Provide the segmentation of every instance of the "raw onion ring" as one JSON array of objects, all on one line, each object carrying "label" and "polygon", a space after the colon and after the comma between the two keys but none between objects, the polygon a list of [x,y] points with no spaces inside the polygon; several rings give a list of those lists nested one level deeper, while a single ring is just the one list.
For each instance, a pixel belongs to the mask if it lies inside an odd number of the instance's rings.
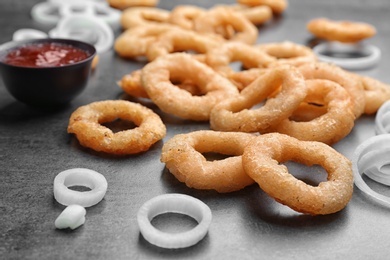
[{"label": "raw onion ring", "polygon": [[[377,47],[373,45],[349,44],[345,44],[334,42],[326,42],[316,45],[313,49],[314,53],[315,53],[320,61],[331,63],[335,64],[345,69],[352,70],[361,70],[365,69],[370,68],[378,64],[381,58],[381,50]],[[361,56],[357,57],[348,57],[349,54],[354,55],[357,53]],[[344,56],[345,57],[340,57],[329,55],[333,53]]]},{"label": "raw onion ring", "polygon": [[119,24],[120,17],[120,13],[117,9],[112,8],[106,3],[102,3],[91,1],[87,1],[69,0],[65,1],[59,0],[52,0],[44,2],[38,3],[34,5],[31,11],[31,15],[34,20],[47,25],[56,25],[62,19],[68,16],[78,14],[80,15],[94,17],[105,22],[114,28],[116,28]]},{"label": "raw onion ring", "polygon": [[[277,201],[299,212],[306,213],[313,215],[321,215],[334,213],[343,209],[351,199],[353,191],[353,177],[351,163],[346,157],[339,153],[331,147],[321,142],[309,141],[301,141],[290,136],[277,133],[271,133],[258,136],[249,144],[242,155],[243,165],[246,173],[257,182],[261,189],[263,190]],[[282,163],[290,160],[307,165],[313,165],[317,164],[324,168],[328,174],[327,181],[322,182],[317,186],[311,186],[296,178],[288,172],[288,168]]]},{"label": "raw onion ring", "polygon": [[363,142],[355,149],[352,160],[355,185],[365,194],[378,203],[383,206],[390,207],[390,197],[381,194],[376,192],[369,187],[363,179],[362,176],[364,174],[374,180],[385,185],[390,185],[390,174],[386,171],[385,166],[389,166],[390,162],[388,155],[390,151],[389,146],[390,138],[390,134],[383,134],[371,137]]},{"label": "raw onion ring", "polygon": [[[212,220],[212,214],[210,208],[204,203],[198,199],[187,195],[174,193],[170,194],[160,195],[149,200],[142,205],[137,214],[137,219],[141,234],[150,243],[159,247],[166,248],[182,248],[189,247],[196,244],[205,237],[207,233]],[[188,231],[179,233],[171,233],[163,232],[157,229],[151,224],[151,220],[156,216],[165,213],[178,213],[190,216],[195,219],[198,223],[196,227]]]},{"label": "raw onion ring", "polygon": [[390,101],[387,101],[379,108],[376,114],[375,121],[375,130],[377,135],[386,134],[390,134]]},{"label": "raw onion ring", "polygon": [[[108,185],[105,177],[101,174],[95,171],[89,169],[81,168],[73,168],[61,172],[55,177],[53,190],[54,192],[54,196],[58,203],[67,206],[74,204],[79,205],[83,207],[90,207],[95,205],[101,201],[105,195],[107,190]],[[90,188],[91,190],[82,192],[69,189],[72,186],[84,186]]]},{"label": "raw onion ring", "polygon": [[100,53],[108,51],[113,45],[114,41],[114,33],[112,29],[106,23],[99,19],[93,16],[83,15],[72,15],[66,16],[60,20],[56,27],[49,32],[50,37],[55,38],[68,38],[80,40],[85,42],[89,42],[95,46],[97,52]]}]

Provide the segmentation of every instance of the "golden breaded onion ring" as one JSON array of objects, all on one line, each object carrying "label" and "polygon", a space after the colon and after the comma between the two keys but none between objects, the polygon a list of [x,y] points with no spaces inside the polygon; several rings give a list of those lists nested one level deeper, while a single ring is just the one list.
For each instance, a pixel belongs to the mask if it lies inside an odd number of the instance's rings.
[{"label": "golden breaded onion ring", "polygon": [[[237,191],[255,182],[245,174],[242,164],[241,156],[247,144],[256,137],[254,135],[246,133],[232,132],[221,132],[206,130],[201,130],[184,134],[178,134],[165,143],[162,150],[161,160],[169,170],[179,181],[184,182],[189,188],[204,189],[212,189],[222,193]],[[212,152],[231,156],[220,160],[208,161],[202,153]]]},{"label": "golden breaded onion ring", "polygon": [[[142,69],[142,84],[150,99],[164,112],[186,119],[201,121],[209,120],[211,110],[218,102],[227,98],[238,94],[237,88],[227,79],[220,75],[209,67],[193,58],[190,54],[182,53],[174,53],[172,54],[164,55],[149,63]],[[199,96],[194,96],[189,92],[174,85],[172,79],[183,81],[190,80],[195,84],[203,95]]]},{"label": "golden breaded onion ring", "polygon": [[168,22],[170,15],[169,11],[164,9],[152,7],[134,7],[125,9],[122,13],[121,20],[120,22],[123,28],[126,29],[132,28],[138,26],[149,25],[153,25],[165,23],[169,23]]},{"label": "golden breaded onion ring", "polygon": [[140,7],[138,6],[152,7],[156,6],[159,2],[159,0],[107,0],[110,6],[119,9],[124,9],[132,7]]},{"label": "golden breaded onion ring", "polygon": [[194,21],[194,30],[201,33],[213,34],[221,32],[217,29],[221,28],[232,28],[235,33],[224,35],[224,38],[228,40],[235,41],[243,42],[249,44],[253,44],[257,41],[258,32],[257,28],[243,15],[240,13],[225,7],[221,6],[217,6],[208,10],[208,11],[201,15],[197,17]]},{"label": "golden breaded onion ring", "polygon": [[318,18],[310,21],[307,25],[307,30],[317,37],[323,39],[330,41],[337,41],[345,43],[349,43],[358,42],[365,39],[372,37],[376,34],[376,29],[372,25],[365,23],[360,22],[344,21],[337,21],[325,18]]},{"label": "golden breaded onion ring", "polygon": [[317,58],[314,52],[309,48],[303,45],[287,41],[282,42],[264,43],[255,46],[272,57],[276,59],[276,64],[288,64],[294,66],[299,66],[303,64],[317,61]]},{"label": "golden breaded onion ring", "polygon": [[[68,133],[74,133],[81,145],[92,149],[96,151],[114,154],[134,154],[146,151],[155,143],[163,138],[166,134],[166,128],[160,117],[151,110],[139,104],[123,100],[109,100],[94,102],[80,107],[73,112],[69,120],[69,124],[67,129]],[[115,133],[110,129],[102,125],[102,123],[110,122],[117,119],[121,119],[130,121],[137,125],[135,128],[121,131]]]},{"label": "golden breaded onion ring", "polygon": [[305,79],[324,79],[333,81],[339,84],[347,90],[351,97],[353,105],[353,111],[355,115],[355,119],[359,117],[364,113],[366,100],[363,85],[361,81],[356,79],[356,77],[351,77],[350,73],[346,71],[335,65],[327,63],[319,62],[312,63],[306,63],[299,67],[299,71],[304,75]]},{"label": "golden breaded onion ring", "polygon": [[[353,178],[351,161],[331,147],[321,142],[309,141],[301,141],[290,136],[277,133],[259,135],[247,147],[242,155],[243,165],[246,173],[257,182],[262,190],[263,190],[277,201],[299,212],[306,213],[313,215],[322,215],[334,213],[343,209],[351,199],[353,191]],[[319,183],[318,187],[309,185],[290,174],[287,167],[283,163],[290,160],[310,166],[313,165],[319,165],[325,169],[328,175],[327,181]]]},{"label": "golden breaded onion ring", "polygon": [[286,0],[237,0],[238,3],[252,7],[259,6],[267,6],[271,8],[274,13],[279,14],[285,11],[288,6],[288,1]]},{"label": "golden breaded onion ring", "polygon": [[317,141],[329,144],[334,144],[350,133],[354,125],[355,117],[352,111],[352,107],[353,107],[350,96],[346,90],[337,83],[327,80],[311,79],[313,80],[306,80],[305,82],[308,88],[308,94],[303,102],[308,104],[313,103],[318,106],[322,106],[326,110],[324,114],[318,116],[308,121],[297,121],[287,118],[275,126],[270,128],[270,132],[279,132],[296,138],[300,140],[311,141]]},{"label": "golden breaded onion ring", "polygon": [[[210,115],[210,125],[212,129],[220,131],[260,132],[262,132],[268,128],[280,122],[291,115],[295,111],[306,96],[307,90],[303,76],[298,71],[295,67],[284,65],[266,71],[262,75],[241,91],[240,95],[232,97],[217,104],[213,109]],[[281,89],[275,97],[267,99],[277,90],[281,87]],[[254,106],[261,104],[264,101],[264,105],[257,107]]]}]

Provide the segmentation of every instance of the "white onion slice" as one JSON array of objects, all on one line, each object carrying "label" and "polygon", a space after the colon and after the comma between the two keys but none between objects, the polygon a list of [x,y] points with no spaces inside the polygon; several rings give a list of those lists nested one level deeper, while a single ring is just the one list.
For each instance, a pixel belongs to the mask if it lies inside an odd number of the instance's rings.
[{"label": "white onion slice", "polygon": [[61,38],[74,39],[82,41],[87,42],[95,46],[97,52],[100,53],[104,52],[108,50],[113,46],[114,40],[114,34],[112,29],[105,23],[101,20],[93,16],[75,15],[70,15],[60,20],[56,28],[55,28],[49,32],[50,37],[55,38]]},{"label": "white onion slice", "polygon": [[362,143],[355,149],[352,160],[352,164],[355,184],[359,189],[370,197],[375,201],[382,205],[390,207],[390,197],[378,193],[371,189],[362,178],[363,174],[378,182],[386,185],[390,185],[390,171],[386,171],[386,166],[390,166],[390,134],[383,134],[381,135],[373,136]]},{"label": "white onion slice", "polygon": [[[80,205],[84,207],[89,207],[94,205],[98,203],[102,200],[106,193],[108,184],[105,177],[101,174],[95,171],[89,169],[81,168],[73,168],[61,172],[55,177],[54,182],[54,196],[57,201],[61,204],[66,206],[74,204]],[[88,191],[78,191],[67,188],[72,186],[83,186],[92,189]]]},{"label": "white onion slice", "polygon": [[48,38],[48,36],[45,32],[34,29],[26,28],[16,30],[13,34],[13,36],[12,40],[14,41],[18,41],[32,39],[37,39]]},{"label": "white onion slice", "polygon": [[[194,245],[204,238],[208,231],[212,218],[211,210],[205,203],[193,197],[187,195],[174,193],[157,196],[146,202],[139,210],[137,215],[137,219],[141,234],[151,244],[164,248],[184,248]],[[156,216],[165,213],[178,213],[190,216],[195,219],[198,223],[196,227],[188,231],[179,233],[171,233],[163,232],[157,229],[151,224],[151,220]]]},{"label": "white onion slice", "polygon": [[77,228],[85,223],[85,218],[86,212],[85,208],[79,205],[69,205],[69,206],[65,208],[55,221],[55,227],[58,229],[64,229],[68,228],[72,229],[72,230]]},{"label": "white onion slice", "polygon": [[77,0],[48,0],[50,1],[42,2],[37,4],[32,8],[31,13],[33,19],[43,24],[50,25],[55,25],[63,18],[70,15],[80,14],[81,15],[94,17],[101,20],[105,22],[114,28],[117,28],[120,24],[120,20],[121,14],[120,10],[110,7],[108,3],[104,1],[99,1],[85,0],[81,1]]},{"label": "white onion slice", "polygon": [[390,133],[390,101],[386,101],[385,103],[381,105],[376,114],[375,121],[375,128],[376,134],[386,134]]},{"label": "white onion slice", "polygon": [[[375,46],[371,45],[355,44],[346,44],[335,42],[325,42],[317,45],[313,48],[314,53],[315,53],[320,61],[331,63],[335,64],[345,69],[354,70],[360,70],[369,68],[375,66],[380,61],[381,57],[381,52],[379,48]],[[341,53],[347,54],[352,53],[359,53],[365,55],[361,57],[349,57],[351,58],[343,57],[335,57],[326,55],[326,52]]]}]

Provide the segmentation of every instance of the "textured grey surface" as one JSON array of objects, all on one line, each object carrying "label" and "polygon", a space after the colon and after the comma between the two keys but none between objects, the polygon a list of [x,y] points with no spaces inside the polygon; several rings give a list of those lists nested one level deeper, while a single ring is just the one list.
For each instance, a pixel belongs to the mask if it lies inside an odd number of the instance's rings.
[{"label": "textured grey surface", "polygon": [[[158,160],[163,143],[174,135],[200,129],[208,129],[208,124],[179,120],[163,113],[151,104],[145,104],[161,115],[168,130],[167,136],[145,153],[133,156],[117,157],[97,153],[80,146],[75,138],[66,132],[69,116],[79,106],[99,100],[127,98],[115,83],[121,76],[143,65],[118,58],[112,50],[101,55],[98,68],[92,75],[87,89],[67,107],[59,111],[45,112],[32,109],[14,100],[8,93],[0,80],[0,259],[141,259],[164,258],[175,259],[188,258],[211,259],[343,259],[383,259],[388,256],[390,241],[389,210],[376,205],[355,188],[352,200],[344,210],[333,215],[313,217],[299,214],[275,202],[255,185],[230,194],[220,194],[210,191],[198,191],[188,188],[173,177]],[[310,42],[310,36],[304,27],[310,19],[322,16],[338,19],[352,19],[371,23],[378,28],[378,35],[368,42],[381,48],[383,56],[378,67],[359,73],[371,76],[390,83],[390,57],[389,49],[390,35],[390,2],[386,0],[376,1],[325,1],[291,0],[289,8],[283,16],[260,28],[259,42],[268,42],[288,40],[303,44]],[[198,198],[208,204],[213,213],[213,220],[208,235],[198,244],[190,248],[179,250],[166,250],[155,247],[146,242],[139,233],[136,220],[137,209],[148,199],[169,192],[184,193]],[[53,179],[60,171],[75,167],[84,167],[93,169],[105,175],[109,186],[104,200],[96,206],[87,209],[87,217],[85,225],[75,231],[59,230],[54,229],[54,221],[63,209],[53,198]],[[28,12],[37,1],[11,0],[1,0],[0,5],[0,44],[10,40],[15,29],[28,27],[47,31],[51,29],[33,22]],[[350,158],[357,144],[374,135],[374,116],[364,116],[357,121],[354,129],[349,136],[334,146],[338,150]],[[160,7],[170,9],[178,4],[197,4],[208,8],[216,1],[181,1],[161,0]],[[170,216],[181,225],[193,225],[187,219]],[[169,225],[167,218],[160,218],[156,224],[162,228]],[[308,168],[297,167],[296,171],[315,173]],[[388,190],[380,185],[370,184],[388,194]],[[219,1],[229,3],[234,1]]]}]

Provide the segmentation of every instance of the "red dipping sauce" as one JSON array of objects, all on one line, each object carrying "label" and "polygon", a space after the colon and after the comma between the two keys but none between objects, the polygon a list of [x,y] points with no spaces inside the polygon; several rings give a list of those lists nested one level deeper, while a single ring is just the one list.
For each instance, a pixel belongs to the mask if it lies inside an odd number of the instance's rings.
[{"label": "red dipping sauce", "polygon": [[4,58],[3,62],[12,65],[26,67],[58,67],[79,62],[89,57],[89,54],[85,51],[73,46],[63,44],[55,43],[34,43],[30,44],[27,44],[21,47],[11,50]]}]

